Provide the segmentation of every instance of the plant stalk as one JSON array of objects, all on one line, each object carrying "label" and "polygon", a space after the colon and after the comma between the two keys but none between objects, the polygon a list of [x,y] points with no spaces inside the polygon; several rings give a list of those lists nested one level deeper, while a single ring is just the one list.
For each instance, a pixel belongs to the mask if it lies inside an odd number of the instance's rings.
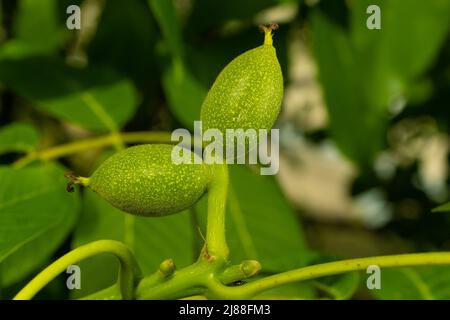
[{"label": "plant stalk", "polygon": [[214,259],[212,260],[223,259],[225,262],[228,257],[229,251],[226,241],[225,230],[225,225],[226,207],[229,177],[227,164],[213,164],[211,167],[213,171],[213,177],[208,189],[208,206],[207,225],[206,242],[203,252],[202,250],[203,257],[207,260]]},{"label": "plant stalk", "polygon": [[36,160],[46,161],[73,154],[84,150],[105,147],[117,144],[118,139],[124,143],[140,143],[144,142],[149,143],[173,143],[171,140],[171,134],[168,132],[151,131],[145,132],[114,133],[102,136],[80,140],[56,146],[41,150],[34,151],[16,161],[13,165],[16,168],[21,168]]},{"label": "plant stalk", "polygon": [[119,273],[119,277],[118,281],[122,296],[122,299],[134,299],[134,288],[135,282],[140,276],[139,268],[130,250],[123,244],[117,241],[111,240],[99,240],[79,247],[66,254],[54,262],[41,272],[26,285],[14,298],[14,300],[30,300],[44,287],[61,273],[65,271],[68,266],[75,264],[84,259],[102,253],[110,253],[114,255],[119,259],[121,267]]}]

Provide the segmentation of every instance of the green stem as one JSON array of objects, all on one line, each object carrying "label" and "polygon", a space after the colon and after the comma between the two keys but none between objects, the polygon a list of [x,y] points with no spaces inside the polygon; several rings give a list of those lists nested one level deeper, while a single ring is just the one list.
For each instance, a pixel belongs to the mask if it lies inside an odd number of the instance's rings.
[{"label": "green stem", "polygon": [[166,279],[162,278],[160,274],[156,273],[141,280],[136,289],[136,299],[140,300],[163,299],[177,299],[189,296],[201,294],[205,291],[205,285],[210,279],[213,272],[214,266],[204,261],[199,261],[174,273],[170,278]]},{"label": "green stem", "polygon": [[226,205],[228,186],[228,168],[226,164],[215,164],[211,166],[213,173],[213,177],[208,189],[208,204],[207,229],[205,249],[203,251],[203,257],[208,260],[212,258],[214,260],[221,259],[226,260],[229,254],[229,250],[226,242],[225,231],[225,223]]},{"label": "green stem", "polygon": [[14,297],[14,300],[27,300],[31,299],[45,286],[69,266],[89,257],[102,253],[109,253],[113,254],[119,259],[121,267],[118,281],[123,299],[132,299],[134,296],[134,284],[136,280],[140,275],[140,271],[132,253],[126,246],[119,242],[111,240],[99,240],[79,247],[66,254],[54,262],[35,277]]},{"label": "green stem", "polygon": [[130,132],[128,133],[114,133],[103,136],[85,139],[45,149],[32,152],[14,163],[14,167],[19,168],[23,167],[36,160],[46,161],[65,156],[89,149],[98,148],[114,145],[117,145],[118,139],[124,143],[139,143],[143,142],[150,143],[171,143],[171,134],[168,132]]},{"label": "green stem", "polygon": [[314,265],[281,273],[257,280],[239,287],[223,287],[211,288],[214,292],[215,296],[225,296],[229,299],[248,299],[266,290],[290,283],[301,281],[348,272],[360,270],[366,270],[369,265],[376,265],[382,268],[433,265],[450,265],[450,252],[438,252],[436,253],[423,253],[383,256],[353,259]]}]

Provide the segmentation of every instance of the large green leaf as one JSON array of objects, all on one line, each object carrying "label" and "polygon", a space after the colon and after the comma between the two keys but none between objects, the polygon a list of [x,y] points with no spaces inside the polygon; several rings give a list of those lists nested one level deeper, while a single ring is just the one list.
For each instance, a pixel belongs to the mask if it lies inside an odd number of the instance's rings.
[{"label": "large green leaf", "polygon": [[[193,235],[194,231],[189,213],[185,212],[167,217],[149,218],[132,216],[113,207],[90,190],[86,190],[84,197],[82,215],[74,236],[73,247],[77,247],[88,242],[101,239],[112,239],[124,242],[132,249],[144,274],[148,275],[156,271],[158,266],[164,259],[173,258],[178,268],[186,266],[194,262]],[[76,297],[81,297],[111,285],[117,280],[118,264],[116,259],[109,255],[101,255],[86,260],[80,263],[82,275],[81,284],[82,289],[75,292]]]},{"label": "large green leaf", "polygon": [[420,266],[422,267],[406,268],[383,269],[381,273],[381,290],[370,290],[377,298],[391,300],[446,300],[450,299],[450,266]]},{"label": "large green leaf", "polygon": [[171,110],[178,120],[186,127],[192,130],[194,126],[194,121],[199,120],[200,116],[200,111],[202,103],[207,93],[207,91],[180,62],[165,70],[163,77],[163,86]]},{"label": "large green leaf", "polygon": [[49,53],[55,52],[61,42],[65,25],[59,23],[57,17],[57,0],[43,0],[39,1],[31,0],[23,0],[19,2],[17,15],[14,20],[13,31],[13,39],[4,44],[0,49],[0,56],[19,57],[30,55]]},{"label": "large green leaf", "polygon": [[0,81],[22,96],[31,100],[37,108],[47,112],[61,119],[75,123],[89,129],[99,131],[112,131],[117,130],[127,122],[133,115],[137,104],[135,91],[130,81],[118,76],[109,69],[97,68],[77,69],[68,67],[61,61],[54,58],[38,57],[24,59],[0,61]]},{"label": "large green leaf", "polygon": [[301,266],[307,263],[305,252],[307,248],[299,219],[288,203],[272,176],[262,176],[257,173],[250,171],[247,167],[233,164],[230,168],[230,185],[228,207],[228,225],[230,249],[232,253],[231,257],[237,261],[247,259],[257,259],[262,263],[264,270],[278,270]]},{"label": "large green leaf", "polygon": [[54,165],[46,165],[18,170],[7,167],[0,167],[0,286],[8,286],[21,279],[42,265],[60,245],[67,236],[73,226],[79,208],[77,195],[66,193],[66,182],[63,176],[64,170]]},{"label": "large green leaf", "polygon": [[[433,0],[425,3],[419,0],[411,0],[407,6],[397,1],[374,1],[364,0],[349,3],[350,12],[350,25],[348,29],[341,25],[324,13],[327,7],[323,5],[323,10],[316,10],[312,16],[311,32],[325,98],[330,116],[330,127],[334,140],[347,156],[359,163],[365,165],[369,164],[383,147],[384,130],[389,120],[388,112],[395,102],[407,99],[413,85],[433,62],[448,33],[449,28],[448,17],[450,13],[450,2],[443,0]],[[381,30],[371,30],[367,28],[366,21],[369,16],[365,11],[370,4],[378,4],[381,9]],[[352,134],[357,129],[358,135]]]},{"label": "large green leaf", "polygon": [[38,141],[39,137],[37,131],[30,125],[25,124],[21,123],[15,123],[0,128],[0,154],[8,152],[29,152],[33,150]]},{"label": "large green leaf", "polygon": [[[352,31],[358,46],[364,41],[364,48],[374,49],[378,46],[377,55],[383,56],[391,74],[405,80],[411,80],[418,76],[432,64],[440,48],[444,42],[450,27],[448,20],[450,12],[450,3],[445,0],[430,0],[425,3],[419,0],[408,1],[408,7],[398,1],[365,0],[354,2],[352,9]],[[374,32],[365,27],[367,17],[366,8],[374,4],[379,5],[381,12],[381,30]]]},{"label": "large green leaf", "polygon": [[177,17],[177,13],[172,0],[148,0],[150,7],[158,23],[172,60],[171,65],[164,70],[162,82],[164,91],[167,98],[170,109],[178,120],[186,127],[192,129],[194,121],[199,119],[200,115],[200,108],[207,91],[191,73],[185,64],[184,55],[185,50],[180,27]]},{"label": "large green leaf", "polygon": [[[384,116],[378,107],[371,105],[371,100],[366,100],[362,91],[358,87],[362,82],[359,74],[351,44],[343,28],[331,21],[322,13],[316,12],[313,18],[313,31],[314,47],[320,71],[320,77],[331,120],[330,125],[334,140],[346,155],[360,163],[367,163],[371,161],[377,151],[381,149],[384,120]],[[358,134],[353,134],[356,129]],[[349,131],[348,128],[355,128]],[[371,78],[368,76],[363,79]],[[371,143],[367,143],[370,139]]]}]

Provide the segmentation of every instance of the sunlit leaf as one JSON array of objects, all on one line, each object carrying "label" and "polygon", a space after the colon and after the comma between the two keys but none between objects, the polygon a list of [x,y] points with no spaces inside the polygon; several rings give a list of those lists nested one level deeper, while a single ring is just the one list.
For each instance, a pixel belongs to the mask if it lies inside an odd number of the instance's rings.
[{"label": "sunlit leaf", "polygon": [[76,69],[66,66],[63,62],[56,59],[41,57],[34,57],[25,59],[0,61],[0,81],[20,95],[30,100],[35,107],[66,121],[72,122],[89,129],[100,131],[112,131],[117,130],[125,124],[133,115],[137,104],[135,90],[131,83],[108,69],[98,68]]}]

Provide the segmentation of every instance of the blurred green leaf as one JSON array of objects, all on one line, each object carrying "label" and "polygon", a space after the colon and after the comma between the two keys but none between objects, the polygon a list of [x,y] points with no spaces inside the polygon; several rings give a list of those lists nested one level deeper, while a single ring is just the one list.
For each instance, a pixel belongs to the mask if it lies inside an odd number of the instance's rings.
[{"label": "blurred green leaf", "polygon": [[450,212],[450,202],[447,203],[437,207],[432,210],[434,212]]},{"label": "blurred green leaf", "polygon": [[383,269],[381,273],[381,289],[376,289],[369,291],[379,299],[392,300],[446,300],[450,299],[450,268],[447,266],[420,266],[422,267],[406,268]]},{"label": "blurred green leaf", "polygon": [[277,5],[282,1],[278,0],[257,0],[235,1],[220,1],[198,0],[193,3],[192,13],[187,24],[196,34],[200,34],[205,31],[207,32],[220,27],[227,22],[236,22],[249,23],[261,11]]},{"label": "blurred green leaf", "polygon": [[[193,236],[193,230],[190,215],[186,212],[170,216],[157,218],[148,218],[133,216],[115,208],[90,190],[86,190],[84,197],[82,215],[74,235],[73,247],[77,247],[88,242],[101,239],[111,239],[121,241],[128,245],[133,251],[142,270],[145,275],[155,272],[162,261],[168,258],[173,258],[177,267],[187,266],[194,261]],[[88,259],[79,264],[82,271],[81,289],[73,293],[77,297],[81,297],[112,285],[117,280],[118,268],[117,258],[105,254]]]},{"label": "blurred green leaf", "polygon": [[145,1],[137,0],[117,0],[113,1],[106,1],[102,12],[101,19],[98,25],[96,33],[89,45],[88,49],[89,61],[90,65],[105,65],[113,66],[120,72],[134,80],[137,85],[146,93],[154,87],[158,79],[156,72],[157,68],[157,62],[155,58],[154,48],[155,44],[155,28],[151,13]]},{"label": "blurred green leaf", "polygon": [[182,57],[184,53],[184,47],[181,34],[180,27],[178,20],[177,13],[174,6],[173,0],[148,0],[149,5],[158,23],[171,55],[174,59],[178,59]]},{"label": "blurred green leaf", "polygon": [[9,167],[0,167],[0,286],[8,286],[19,280],[41,266],[61,244],[73,227],[78,212],[79,204],[77,195],[66,193],[66,181],[63,176],[64,170],[54,165],[43,166],[20,169],[13,169]]},{"label": "blurred green leaf", "polygon": [[201,105],[207,92],[189,71],[184,62],[184,46],[176,11],[172,0],[148,0],[149,4],[153,12],[161,30],[168,47],[172,60],[170,66],[164,69],[162,82],[164,91],[167,98],[170,109],[178,120],[186,127],[192,129],[194,121],[199,119]]},{"label": "blurred green leaf", "polygon": [[164,73],[163,78],[163,87],[167,97],[171,110],[179,121],[187,128],[192,130],[194,125],[194,121],[199,120],[201,106],[207,93],[206,89],[196,80],[182,64],[173,64],[171,68],[167,69]]},{"label": "blurred green leaf", "polygon": [[0,128],[0,154],[11,152],[28,152],[32,151],[38,142],[39,138],[38,132],[30,125],[22,123],[14,123]]},{"label": "blurred green leaf", "polygon": [[[346,29],[318,9],[312,15],[312,36],[321,80],[330,117],[330,127],[334,140],[345,154],[362,165],[370,164],[376,155],[383,148],[385,128],[389,120],[389,108],[399,101],[408,99],[409,88],[433,62],[448,33],[449,27],[450,4],[448,1],[434,0],[425,3],[419,0],[413,0],[406,5],[398,2],[374,1],[364,0],[350,3],[350,30]],[[366,21],[369,16],[365,11],[370,4],[378,4],[381,9],[381,30],[369,30],[366,25]],[[357,129],[358,135],[353,134]]]},{"label": "blurred green leaf", "polygon": [[29,55],[52,53],[61,45],[63,33],[65,25],[58,23],[57,14],[57,0],[43,0],[39,1],[31,0],[23,0],[19,2],[17,15],[14,21],[13,30],[13,39],[5,44],[0,49],[0,57],[23,57]]},{"label": "blurred green leaf", "polygon": [[112,131],[119,130],[133,115],[137,105],[135,90],[130,81],[120,77],[109,69],[99,68],[77,69],[68,67],[61,61],[54,58],[35,57],[25,59],[0,61],[0,81],[19,94],[35,103],[35,107],[61,119],[95,131]]},{"label": "blurred green leaf", "polygon": [[[346,155],[360,163],[366,164],[370,163],[375,154],[382,146],[383,131],[386,118],[380,108],[371,105],[371,100],[367,101],[359,87],[361,82],[360,75],[360,70],[356,64],[357,62],[352,51],[352,46],[343,28],[334,23],[321,13],[315,12],[312,25],[315,53],[319,66],[321,83],[323,87],[328,110],[331,119],[330,124],[330,129],[333,135],[333,139]],[[370,74],[364,78],[370,78]],[[357,131],[357,136],[353,133]]]},{"label": "blurred green leaf", "polygon": [[[213,83],[223,68],[235,58],[246,51],[259,46],[263,44],[264,35],[260,33],[257,27],[252,25],[236,33],[232,33],[224,35],[219,35],[194,43],[187,46],[186,64],[192,72],[193,76],[201,82],[205,88],[211,87]],[[274,38],[274,45],[276,49],[277,56],[281,66],[283,74],[288,75],[288,59],[287,54],[289,25],[281,25],[279,29],[275,31]],[[285,77],[286,81],[290,80]]]}]

